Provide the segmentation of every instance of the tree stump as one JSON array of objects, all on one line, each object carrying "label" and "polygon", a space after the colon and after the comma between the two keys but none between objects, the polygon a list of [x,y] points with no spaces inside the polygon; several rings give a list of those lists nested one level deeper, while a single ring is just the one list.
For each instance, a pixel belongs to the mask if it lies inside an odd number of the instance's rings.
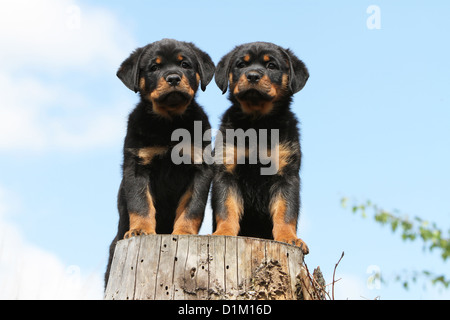
[{"label": "tree stump", "polygon": [[222,236],[176,235],[148,235],[122,240],[117,243],[104,299],[137,300],[209,300],[220,299],[267,300],[276,299],[293,300],[300,298],[300,275],[302,270],[303,256],[300,248],[284,243],[254,238]]}]

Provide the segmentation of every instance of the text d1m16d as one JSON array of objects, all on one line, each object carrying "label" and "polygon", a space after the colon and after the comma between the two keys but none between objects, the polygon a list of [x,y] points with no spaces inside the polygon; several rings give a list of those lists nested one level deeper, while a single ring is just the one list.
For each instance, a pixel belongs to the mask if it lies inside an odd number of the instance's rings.
[{"label": "text d1m16d", "polygon": [[267,315],[271,313],[271,306],[269,305],[243,305],[240,304],[236,305],[223,305],[222,308],[222,314],[225,315],[229,314],[232,315]]}]

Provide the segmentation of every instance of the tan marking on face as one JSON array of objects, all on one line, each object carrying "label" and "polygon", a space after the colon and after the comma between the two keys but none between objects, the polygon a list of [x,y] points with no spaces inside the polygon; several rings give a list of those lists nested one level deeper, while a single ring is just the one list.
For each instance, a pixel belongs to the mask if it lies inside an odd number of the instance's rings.
[{"label": "tan marking on face", "polygon": [[143,92],[145,89],[146,82],[144,77],[141,77],[139,83],[139,87]]},{"label": "tan marking on face", "polygon": [[[153,111],[158,114],[166,118],[171,119],[175,115],[180,115],[184,113],[191,102],[194,96],[195,92],[193,88],[191,87],[187,78],[185,75],[183,75],[180,82],[176,87],[172,86],[167,83],[164,78],[160,78],[155,89],[148,96],[153,105]],[[162,96],[162,95],[170,91],[175,92],[177,91],[186,93],[191,97],[185,103],[175,107],[167,106],[157,100]]]},{"label": "tan marking on face", "polygon": [[233,94],[235,95],[239,94],[241,88],[245,90],[246,89],[250,86],[249,85],[247,77],[246,78],[245,74],[242,74],[238,80],[233,90]]},{"label": "tan marking on face", "polygon": [[231,86],[233,83],[233,77],[232,73],[229,73],[229,82]]},{"label": "tan marking on face", "polygon": [[162,95],[168,91],[172,89],[172,88],[162,76],[158,81],[157,84],[156,88],[151,92],[149,96],[151,101],[156,100]]},{"label": "tan marking on face", "polygon": [[183,75],[181,79],[180,83],[178,86],[180,91],[186,92],[187,93],[191,96],[193,96],[195,92],[194,91],[192,87],[190,85],[187,77],[183,74]]},{"label": "tan marking on face", "polygon": [[256,104],[252,103],[248,101],[239,101],[241,106],[244,113],[251,114],[257,114],[264,115],[268,114],[272,111],[273,107],[273,103],[269,101],[262,101]]},{"label": "tan marking on face", "polygon": [[282,77],[282,86],[281,84],[282,89],[283,89],[287,90],[288,88],[288,83],[289,79],[287,74],[283,74]]},{"label": "tan marking on face", "polygon": [[277,94],[277,89],[275,85],[271,82],[270,78],[266,75],[264,75],[258,83],[262,90],[260,91],[263,91],[267,93],[270,97],[275,98]]},{"label": "tan marking on face", "polygon": [[242,109],[244,113],[252,114],[255,113],[263,115],[267,114],[271,112],[273,108],[273,102],[277,100],[279,92],[279,86],[272,83],[269,77],[265,75],[255,84],[249,83],[247,78],[244,73],[240,77],[233,90],[233,94],[236,95],[243,91],[253,88],[265,93],[273,99],[269,101],[263,100],[257,103],[244,100],[238,100],[241,105]]},{"label": "tan marking on face", "polygon": [[197,87],[199,85],[201,77],[200,77],[199,73],[196,73],[196,81]]},{"label": "tan marking on face", "polygon": [[276,90],[277,92],[274,101],[276,101],[284,97],[288,94],[289,90],[289,78],[287,74],[283,74],[282,77],[282,81],[281,86],[276,86]]},{"label": "tan marking on face", "polygon": [[242,74],[236,84],[236,86],[233,91],[235,95],[242,91],[244,91],[253,88],[258,90],[267,94],[273,98],[275,98],[277,94],[277,89],[276,85],[273,84],[270,79],[267,75],[263,75],[261,79],[256,84],[250,83],[249,82],[246,75]]}]

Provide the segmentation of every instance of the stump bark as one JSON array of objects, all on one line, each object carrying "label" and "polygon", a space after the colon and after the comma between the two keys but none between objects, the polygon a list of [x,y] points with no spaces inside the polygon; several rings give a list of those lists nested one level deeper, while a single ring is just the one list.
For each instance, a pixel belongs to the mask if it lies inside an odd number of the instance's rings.
[{"label": "stump bark", "polygon": [[303,260],[301,249],[295,246],[279,242],[254,238],[222,236],[174,235],[148,235],[122,240],[117,243],[104,299],[139,300],[145,299],[156,300],[188,300],[235,299],[256,300],[283,299],[290,300],[299,299],[301,295],[301,284],[298,276],[301,275]]}]

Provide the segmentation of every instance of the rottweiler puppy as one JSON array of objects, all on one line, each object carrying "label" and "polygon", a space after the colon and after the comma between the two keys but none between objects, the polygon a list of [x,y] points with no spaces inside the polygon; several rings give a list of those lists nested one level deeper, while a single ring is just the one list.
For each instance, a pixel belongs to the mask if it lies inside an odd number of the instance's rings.
[{"label": "rottweiler puppy", "polygon": [[[220,140],[216,138],[215,153],[223,152],[223,164],[216,164],[212,187],[213,230],[215,235],[247,236],[271,239],[297,245],[307,254],[309,250],[305,243],[297,237],[297,224],[300,206],[300,181],[299,172],[301,161],[300,139],[297,119],[290,107],[292,96],[303,88],[309,76],[306,66],[288,49],[284,49],[272,43],[256,42],[238,46],[222,58],[216,67],[215,82],[224,94],[229,87],[229,99],[233,105],[223,114],[219,131],[224,138]],[[273,169],[263,173],[269,163]]]},{"label": "rottweiler puppy", "polygon": [[[197,234],[202,222],[212,176],[211,166],[201,161],[175,163],[171,157],[180,155],[173,150],[179,141],[172,141],[172,135],[175,130],[180,129],[194,136],[194,123],[201,124],[202,133],[210,128],[210,124],[204,111],[195,100],[195,95],[199,86],[204,91],[214,75],[215,66],[208,54],[202,51],[193,44],[169,39],[164,39],[135,50],[120,66],[117,75],[127,88],[140,93],[140,101],[129,116],[123,151],[123,177],[118,194],[119,221],[117,234],[110,246],[110,255],[105,280],[107,284],[112,259],[117,241],[134,236],[156,234]],[[193,159],[195,150],[189,156]],[[206,147],[200,143],[200,148]],[[185,148],[181,150],[192,150]]]}]

